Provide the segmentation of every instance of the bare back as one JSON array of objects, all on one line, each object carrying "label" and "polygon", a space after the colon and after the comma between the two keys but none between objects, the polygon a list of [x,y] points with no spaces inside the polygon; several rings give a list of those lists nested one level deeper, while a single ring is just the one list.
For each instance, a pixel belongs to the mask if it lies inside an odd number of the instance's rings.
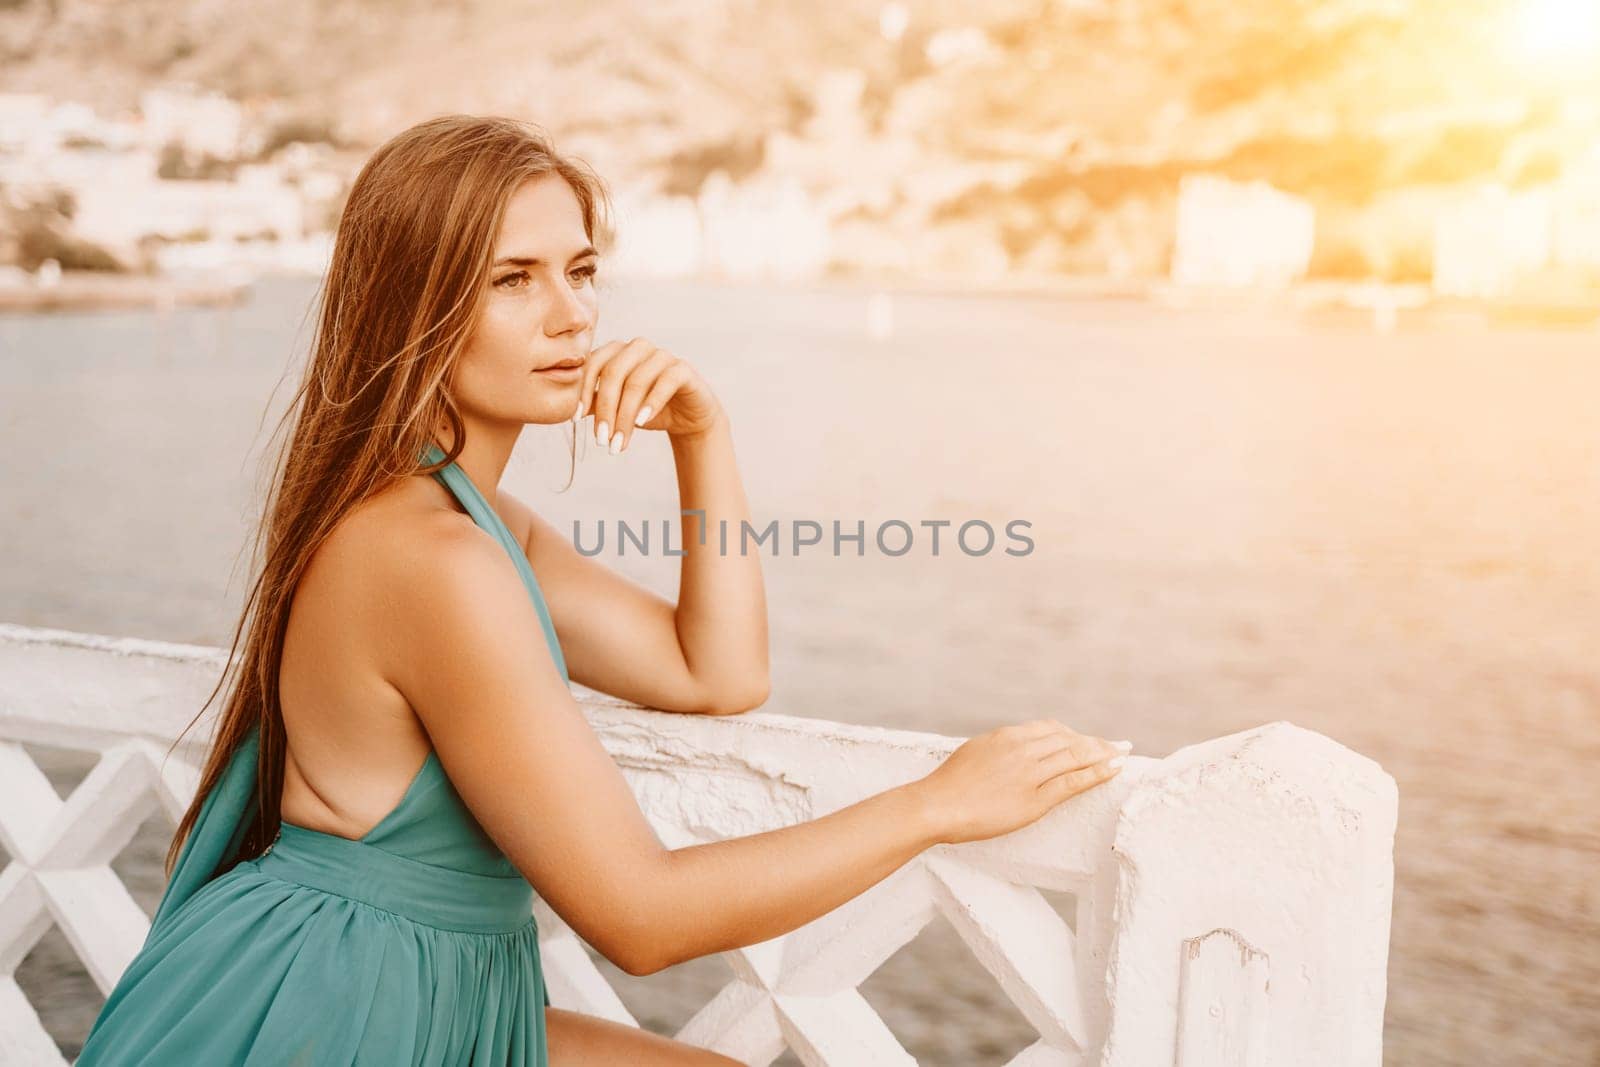
[{"label": "bare back", "polygon": [[431,525],[474,523],[432,477],[414,476],[378,495],[344,518],[314,555],[293,596],[279,673],[280,697],[288,743],[281,811],[283,821],[350,839],[360,839],[399,803],[432,747],[415,710],[387,678],[395,649],[391,634],[395,553],[399,539],[424,535]]}]

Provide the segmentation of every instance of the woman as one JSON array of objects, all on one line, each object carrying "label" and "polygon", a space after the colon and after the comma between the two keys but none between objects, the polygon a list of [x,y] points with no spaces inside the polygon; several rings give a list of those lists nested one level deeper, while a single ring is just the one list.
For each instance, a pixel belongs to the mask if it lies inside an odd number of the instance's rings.
[{"label": "woman", "polygon": [[[323,297],[320,324],[265,517],[265,560],[234,637],[246,639],[194,802],[181,822],[168,858],[171,877],[147,941],[106,1002],[78,1064],[729,1064],[728,1057],[547,1004],[531,905],[533,889],[595,949],[633,975],[783,935],[855,897],[933,844],[1002,835],[1116,773],[1119,748],[1046,719],[969,740],[929,776],[807,824],[671,852],[657,838],[569,692],[569,679],[649,706],[683,713],[732,714],[761,704],[768,691],[765,604],[758,559],[701,545],[696,524],[748,519],[726,412],[691,365],[641,339],[594,346],[598,310],[593,278],[606,231],[604,187],[585,166],[557,155],[539,132],[509,120],[453,116],[417,124],[380,148],[360,172],[343,212]],[[679,602],[675,606],[580,554],[550,525],[497,485],[523,427],[588,420],[613,454],[645,430],[669,435],[686,516]]]}]

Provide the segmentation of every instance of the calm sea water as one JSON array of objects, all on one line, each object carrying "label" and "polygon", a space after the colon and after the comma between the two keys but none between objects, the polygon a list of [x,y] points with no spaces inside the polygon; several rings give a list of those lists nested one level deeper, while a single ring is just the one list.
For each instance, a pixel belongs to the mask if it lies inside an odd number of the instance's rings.
[{"label": "calm sea water", "polygon": [[[605,291],[601,337],[643,335],[698,364],[729,410],[755,519],[863,522],[1029,521],[1030,555],[930,553],[923,539],[904,557],[810,552],[766,560],[775,685],[770,710],[961,735],[1045,714],[1154,754],[1280,718],[1320,731],[1378,760],[1399,782],[1401,801],[1386,1033],[1388,1063],[1600,1063],[1600,419],[1600,333],[1417,327],[1378,337],[1358,321],[1164,310],[1136,303],[897,293],[892,338],[869,337],[867,292],[628,282]],[[0,446],[7,460],[0,542],[0,619],[18,623],[221,645],[230,638],[247,582],[242,551],[261,489],[260,454],[293,390],[310,327],[311,282],[272,279],[235,309],[0,318]],[[913,1052],[928,1064],[999,1063],[1028,1042],[1032,1031],[942,923],[893,958],[863,989]],[[660,435],[642,435],[622,458],[582,449],[575,486],[563,494],[568,448],[557,428],[529,429],[506,483],[559,526],[669,517],[677,506],[670,452]],[[102,1000],[54,930],[21,967],[21,979],[66,1049],[74,1050]],[[728,977],[713,958],[640,980],[606,969],[644,1024],[669,1033]],[[118,863],[143,905],[154,908],[168,827],[153,819]],[[612,563],[668,596],[676,591],[675,559],[631,556]],[[48,765],[63,790],[85,771],[82,761],[54,755]]]}]

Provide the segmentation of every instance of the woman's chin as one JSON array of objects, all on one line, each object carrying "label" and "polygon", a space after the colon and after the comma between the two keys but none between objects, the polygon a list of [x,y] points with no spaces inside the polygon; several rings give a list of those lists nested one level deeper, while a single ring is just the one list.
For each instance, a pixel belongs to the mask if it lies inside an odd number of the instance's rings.
[{"label": "woman's chin", "polygon": [[551,405],[525,415],[523,421],[530,425],[553,425],[573,422],[572,417],[577,407],[577,400],[575,395],[570,403],[564,402],[558,405]]},{"label": "woman's chin", "polygon": [[530,410],[525,416],[524,421],[530,424],[554,424],[571,421],[579,402],[581,379],[568,386],[551,384],[539,390],[530,406]]}]

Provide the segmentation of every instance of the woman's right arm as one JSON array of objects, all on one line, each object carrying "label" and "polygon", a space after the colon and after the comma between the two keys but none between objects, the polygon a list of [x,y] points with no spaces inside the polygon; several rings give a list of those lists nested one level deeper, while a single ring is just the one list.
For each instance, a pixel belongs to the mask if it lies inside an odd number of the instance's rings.
[{"label": "woman's right arm", "polygon": [[629,974],[647,974],[683,960],[764,941],[796,929],[866,891],[934,843],[994,836],[1035,820],[1062,800],[1114,775],[1116,749],[1047,720],[1002,729],[970,740],[931,775],[814,820],[754,835],[669,851],[661,842],[548,655],[538,616],[507,552],[485,533],[452,514],[395,554],[394,642],[387,651],[387,674],[418,714],[452,783],[482,827],[564,921],[598,951]]}]

